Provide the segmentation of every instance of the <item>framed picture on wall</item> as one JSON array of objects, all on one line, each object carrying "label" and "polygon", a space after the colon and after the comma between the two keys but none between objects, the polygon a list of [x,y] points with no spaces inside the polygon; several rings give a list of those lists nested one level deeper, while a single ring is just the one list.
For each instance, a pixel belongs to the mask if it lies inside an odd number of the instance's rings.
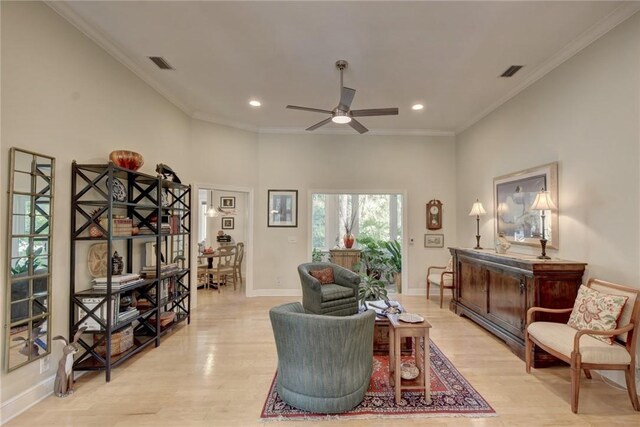
[{"label": "framed picture on wall", "polygon": [[444,234],[425,234],[424,237],[424,247],[427,248],[443,248],[444,246]]},{"label": "framed picture on wall", "polygon": [[[552,163],[494,178],[494,204],[496,235],[502,234],[511,244],[535,246],[539,246],[542,233],[542,224],[540,211],[532,210],[531,207],[538,193],[542,190],[549,191],[552,200],[558,206],[558,162]],[[545,235],[548,241],[547,248],[558,248],[558,210],[546,212],[546,217],[551,220],[545,221]]]},{"label": "framed picture on wall", "polygon": [[224,217],[222,218],[221,219],[221,228],[224,230],[233,230],[234,228],[234,217]]},{"label": "framed picture on wall", "polygon": [[232,196],[222,196],[224,197],[220,197],[220,205],[223,209],[225,208],[229,208],[234,209],[236,206],[236,198]]},{"label": "framed picture on wall", "polygon": [[268,190],[268,227],[297,227],[298,215],[298,190]]}]

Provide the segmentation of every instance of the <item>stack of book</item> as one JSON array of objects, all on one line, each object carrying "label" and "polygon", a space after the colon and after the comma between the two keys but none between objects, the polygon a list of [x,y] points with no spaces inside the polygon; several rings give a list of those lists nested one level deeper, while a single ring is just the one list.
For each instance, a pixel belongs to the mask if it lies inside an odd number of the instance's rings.
[{"label": "stack of book", "polygon": [[125,322],[131,319],[136,317],[140,314],[139,310],[133,307],[128,307],[127,309],[119,312],[117,322],[120,323]]},{"label": "stack of book", "polygon": [[[130,273],[132,274],[126,274],[114,276],[111,277],[111,287],[112,291],[121,291],[134,286],[144,281],[139,274]],[[100,277],[93,280],[93,290],[107,290],[107,277]]]},{"label": "stack of book", "polygon": [[[142,268],[140,275],[145,278],[157,278],[157,273],[156,266],[146,266]],[[177,263],[171,263],[162,265],[161,266],[161,276],[165,276],[178,270],[179,268]]]}]

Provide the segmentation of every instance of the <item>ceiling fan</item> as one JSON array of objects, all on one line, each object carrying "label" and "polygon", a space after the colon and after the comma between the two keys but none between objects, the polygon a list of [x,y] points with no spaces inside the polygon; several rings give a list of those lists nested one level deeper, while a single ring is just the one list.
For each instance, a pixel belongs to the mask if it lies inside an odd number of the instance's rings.
[{"label": "ceiling fan", "polygon": [[344,60],[338,60],[335,65],[340,72],[340,88],[341,92],[339,104],[332,110],[328,110],[290,105],[285,108],[306,111],[330,114],[331,116],[307,128],[306,131],[312,131],[332,121],[341,124],[348,124],[354,129],[361,134],[368,132],[367,128],[354,118],[357,117],[378,116],[391,115],[398,115],[398,108],[385,108],[371,109],[351,110],[351,104],[355,95],[356,90],[343,86],[343,72],[348,66],[348,62]]}]

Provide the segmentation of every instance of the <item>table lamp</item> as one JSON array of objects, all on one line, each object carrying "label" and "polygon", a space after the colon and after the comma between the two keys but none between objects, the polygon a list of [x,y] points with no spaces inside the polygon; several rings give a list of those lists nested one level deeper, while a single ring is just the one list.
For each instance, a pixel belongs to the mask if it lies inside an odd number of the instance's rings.
[{"label": "table lamp", "polygon": [[478,198],[473,205],[469,214],[469,216],[476,216],[477,227],[477,231],[476,236],[477,244],[474,249],[484,249],[480,246],[480,242],[479,223],[479,219],[481,215],[485,215],[486,212]]},{"label": "table lamp", "polygon": [[546,255],[546,248],[547,240],[545,236],[546,229],[545,228],[545,212],[557,210],[557,208],[551,197],[550,193],[543,188],[537,195],[531,207],[531,210],[537,210],[541,211],[542,225],[542,237],[540,240],[542,251],[541,255],[536,258],[541,259],[550,259],[550,257]]}]

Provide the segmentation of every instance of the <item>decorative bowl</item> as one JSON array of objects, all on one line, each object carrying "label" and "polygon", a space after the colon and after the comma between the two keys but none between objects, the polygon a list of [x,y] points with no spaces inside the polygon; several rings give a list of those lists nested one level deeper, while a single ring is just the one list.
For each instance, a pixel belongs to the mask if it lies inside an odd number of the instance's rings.
[{"label": "decorative bowl", "polygon": [[407,362],[405,362],[401,364],[401,378],[402,378],[406,380],[412,380],[418,377],[420,370],[415,364]]},{"label": "decorative bowl", "polygon": [[126,150],[117,150],[111,152],[109,158],[116,166],[134,171],[137,171],[144,163],[144,159],[142,155],[138,153],[132,151]]}]

